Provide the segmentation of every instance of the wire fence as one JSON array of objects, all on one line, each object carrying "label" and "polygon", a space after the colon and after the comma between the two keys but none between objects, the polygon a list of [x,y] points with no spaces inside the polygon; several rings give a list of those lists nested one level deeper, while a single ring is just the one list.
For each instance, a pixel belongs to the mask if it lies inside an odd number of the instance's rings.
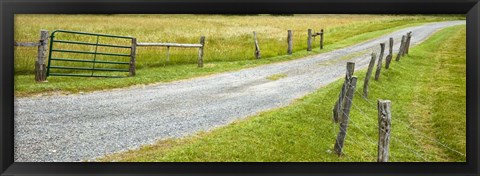
[{"label": "wire fence", "polygon": [[[356,105],[351,98],[344,95],[340,95],[345,99],[342,101],[349,101],[351,110],[347,114],[341,107],[340,110],[343,116],[349,116],[346,123],[353,128],[348,131],[354,134],[352,135],[345,135],[345,141],[350,140],[349,144],[354,146],[362,150],[362,155],[366,155],[372,159],[377,158],[372,152],[378,147],[379,143],[377,138],[378,134],[377,128],[370,128],[374,126],[377,127],[376,119],[378,105],[371,100],[370,100],[357,90],[353,93],[367,105],[362,107]],[[413,161],[425,162],[429,162],[436,158],[436,153],[422,146],[424,142],[430,142],[434,144],[444,151],[449,151],[465,158],[466,154],[424,132],[416,128],[408,119],[392,117],[392,126],[398,129],[405,128],[411,134],[397,134],[389,135],[389,139],[392,144],[392,158],[398,161],[398,157],[394,154],[408,155],[410,154],[414,156]],[[419,81],[418,75],[412,74],[409,68],[400,64],[395,64],[395,69],[397,69],[410,78],[415,78],[410,81]],[[390,92],[389,90],[377,82],[369,84],[376,90],[379,90],[385,92]],[[338,145],[338,139],[336,134],[337,130],[335,121],[332,120],[333,130],[333,134],[336,140],[336,144]],[[378,53],[381,51],[379,46],[375,46],[367,49],[373,53]],[[403,54],[401,53],[408,49],[409,45],[405,42],[399,50],[398,54]],[[352,85],[347,77],[344,83],[345,87],[360,87],[357,85]],[[415,89],[411,87],[402,87],[407,89],[410,93],[415,93]],[[348,156],[344,149],[342,152],[342,156]],[[386,54],[388,57],[389,53],[388,48],[385,48]],[[355,117],[351,117],[351,112],[355,112]],[[406,41],[410,40],[408,37],[411,33],[407,35]],[[355,141],[352,141],[354,137],[359,138]],[[363,125],[366,123],[370,123],[373,125]],[[364,142],[360,143],[360,136]],[[410,153],[398,153],[407,151]],[[383,74],[384,77],[389,74]],[[392,60],[396,58],[392,56]],[[343,130],[347,131],[347,129],[339,129]],[[392,52],[392,55],[397,53]],[[386,62],[384,57],[383,62]],[[412,138],[413,135],[417,138]],[[341,149],[345,148],[343,145]],[[344,89],[342,92],[346,92]],[[376,62],[381,62],[377,60]],[[410,140],[415,139],[415,141]]]}]

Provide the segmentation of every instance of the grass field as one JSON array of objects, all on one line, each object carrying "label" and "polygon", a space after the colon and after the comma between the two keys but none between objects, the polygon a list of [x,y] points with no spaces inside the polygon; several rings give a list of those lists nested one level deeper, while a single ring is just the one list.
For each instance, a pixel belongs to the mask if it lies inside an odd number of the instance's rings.
[{"label": "grass field", "polygon": [[[198,43],[201,35],[206,36],[205,59],[205,68],[196,68],[197,49],[170,49],[170,62],[165,62],[166,48],[162,47],[144,48],[137,48],[137,76],[133,77],[117,79],[66,77],[48,77],[49,83],[37,84],[33,80],[34,61],[36,57],[36,48],[15,47],[15,96],[26,96],[42,93],[73,93],[125,87],[135,85],[177,80],[234,70],[293,59],[329,51],[371,39],[395,30],[428,22],[459,19],[464,19],[464,16],[444,15],[307,15],[282,16],[260,15],[245,16],[233,15],[25,15],[15,15],[15,41],[25,42],[38,40],[39,30],[44,29],[52,31],[58,29],[132,36],[136,37],[139,42],[161,42]],[[318,47],[318,38],[314,42],[314,51],[306,52],[306,34],[309,27],[317,31],[321,28],[325,29],[325,49],[320,51]],[[293,30],[294,54],[290,56],[286,55],[286,38],[288,29]],[[254,60],[254,48],[252,31],[256,31],[262,53],[262,59]],[[66,35],[62,38],[86,42],[95,42],[96,38],[88,37],[75,37]],[[108,43],[126,45],[129,41],[100,38],[100,43]],[[128,53],[128,49],[116,49],[98,48],[100,52]],[[82,49],[94,51],[93,47],[74,47],[70,45],[61,45],[66,49]],[[57,56],[89,59],[84,55],[70,55]],[[106,57],[99,57],[98,60],[111,60]],[[128,61],[128,58],[114,60],[117,61]],[[72,66],[67,63],[53,63],[58,65],[62,64]],[[95,67],[105,66],[100,64]]]},{"label": "grass field", "polygon": [[377,118],[376,99],[387,99],[392,101],[392,125],[390,151],[390,161],[442,161],[465,162],[466,124],[466,47],[466,29],[464,25],[443,29],[421,44],[410,50],[410,54],[399,62],[393,61],[389,70],[383,70],[379,81],[370,81],[369,99],[364,99],[361,95],[365,71],[354,73],[358,77],[357,88],[350,116],[350,124],[344,148],[346,154],[342,157],[337,157],[332,151],[339,125],[332,124],[331,112],[343,80],[337,81],[310,94],[285,107],[268,111],[217,129],[181,139],[172,139],[161,141],[154,145],[145,146],[137,150],[106,156],[99,161],[323,161],[327,162],[348,161],[360,161],[375,162],[377,154]]}]

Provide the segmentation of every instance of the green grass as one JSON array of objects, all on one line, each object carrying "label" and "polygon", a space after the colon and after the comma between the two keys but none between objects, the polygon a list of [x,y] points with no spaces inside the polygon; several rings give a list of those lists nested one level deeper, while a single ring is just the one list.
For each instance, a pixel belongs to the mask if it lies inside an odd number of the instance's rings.
[{"label": "green grass", "polygon": [[[445,20],[464,19],[464,16],[427,16],[419,15],[415,16],[379,15],[314,15],[272,16],[266,15],[246,16],[200,15],[194,18],[190,15],[17,15],[15,19],[15,41],[33,41],[37,39],[39,29],[63,29],[136,36],[140,42],[165,42],[198,43],[197,38],[201,35],[206,35],[205,62],[205,68],[196,68],[197,49],[171,49],[170,56],[170,62],[165,65],[165,48],[139,48],[137,52],[137,76],[133,77],[116,79],[71,77],[48,77],[48,83],[35,83],[32,74],[36,49],[17,47],[15,53],[15,96],[19,97],[40,94],[64,93],[66,94],[109,89],[171,81],[242,69],[261,65],[290,60],[333,50],[369,40],[405,27],[414,26],[428,22]],[[314,50],[306,53],[306,29],[311,28],[316,29],[318,25],[325,29],[325,47],[322,51],[318,49],[318,40],[315,40]],[[257,32],[263,59],[255,60],[253,56],[254,48],[252,44],[251,32],[254,28]],[[292,29],[294,33],[294,55],[286,55],[286,29]],[[93,38],[74,38],[70,35],[71,39],[87,42],[95,42]],[[102,42],[125,44],[125,40],[105,41],[101,38]],[[99,49],[103,52],[113,52],[124,53],[129,51]],[[88,59],[78,55],[61,55],[57,57],[76,57]],[[96,59],[103,60],[112,60],[106,57]],[[92,48],[70,48],[66,49],[94,49]],[[184,26],[190,26],[192,30],[187,30]],[[117,61],[128,61],[127,57]],[[118,19],[126,22],[117,24]],[[91,65],[81,64],[81,67]],[[97,26],[92,28],[85,26]],[[203,23],[196,22],[197,19]]]},{"label": "green grass", "polygon": [[276,81],[274,80],[279,80],[279,79],[287,77],[289,75],[283,74],[274,74],[269,76],[265,79]]},{"label": "green grass", "polygon": [[339,80],[295,101],[291,105],[261,113],[219,128],[180,139],[169,139],[160,141],[156,144],[144,146],[139,149],[106,156],[99,161],[245,161],[319,161],[323,162],[358,161],[375,162],[377,149],[376,142],[378,137],[376,99],[387,99],[392,101],[392,124],[390,148],[390,162],[417,161],[446,161],[465,162],[466,158],[444,147],[445,145],[454,150],[466,153],[465,143],[466,139],[465,123],[466,111],[466,52],[465,48],[466,38],[465,25],[446,28],[440,31],[420,45],[410,49],[410,54],[399,61],[392,61],[390,69],[382,71],[379,81],[370,81],[369,98],[365,100],[361,95],[365,70],[354,73],[358,78],[357,87],[350,116],[350,123],[344,148],[346,155],[338,158],[332,151],[336,135],[339,129],[332,121],[332,108],[338,95],[343,80]]}]

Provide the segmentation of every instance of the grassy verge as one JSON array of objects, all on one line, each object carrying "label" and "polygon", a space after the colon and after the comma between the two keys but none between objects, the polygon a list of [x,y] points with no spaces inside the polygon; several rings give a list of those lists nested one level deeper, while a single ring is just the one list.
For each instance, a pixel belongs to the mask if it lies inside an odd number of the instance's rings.
[{"label": "grassy verge", "polygon": [[275,75],[271,75],[266,78],[266,79],[276,81],[274,80],[278,80],[282,78],[287,77],[287,75],[285,74],[273,74]]},{"label": "grassy verge", "polygon": [[410,50],[410,54],[399,62],[393,61],[389,70],[383,70],[379,81],[370,81],[369,99],[364,99],[361,95],[365,71],[354,73],[358,77],[357,88],[350,116],[350,123],[344,149],[346,154],[342,157],[337,157],[332,151],[339,125],[332,124],[332,108],[343,80],[337,81],[310,94],[285,107],[268,111],[217,129],[181,139],[171,139],[160,141],[156,144],[144,146],[139,149],[106,156],[99,161],[321,161],[325,162],[334,161],[376,161],[377,149],[376,142],[378,137],[376,99],[387,99],[392,101],[392,127],[390,149],[390,161],[447,161],[466,162],[465,156],[456,152],[466,153],[465,148],[466,85],[465,26],[454,26],[440,31],[420,45]]},{"label": "grassy verge", "polygon": [[[187,52],[182,54],[178,53],[175,57],[171,59],[171,64],[163,65],[163,59],[159,58],[163,53],[150,49],[141,50],[137,58],[139,65],[137,72],[137,76],[133,77],[117,79],[91,78],[65,77],[49,77],[49,82],[42,84],[35,83],[32,75],[27,72],[33,64],[28,61],[23,61],[29,54],[23,54],[22,49],[16,50],[16,66],[15,83],[15,96],[19,97],[45,93],[45,94],[56,93],[75,93],[126,87],[134,85],[138,85],[172,81],[189,78],[203,76],[215,73],[231,71],[277,62],[285,61],[330,51],[365,41],[394,31],[402,28],[422,24],[426,22],[456,19],[460,18],[452,15],[446,18],[438,17],[410,16],[406,17],[376,16],[372,16],[379,18],[372,22],[362,21],[354,23],[343,22],[332,26],[327,31],[326,38],[326,47],[322,50],[316,48],[311,52],[305,52],[306,45],[304,39],[305,37],[298,36],[299,41],[295,41],[294,55],[285,55],[284,51],[277,48],[285,48],[282,41],[268,40],[261,42],[263,59],[257,60],[253,60],[253,52],[248,49],[251,44],[233,45],[228,45],[229,42],[235,41],[239,38],[231,37],[226,34],[221,34],[229,36],[222,39],[215,38],[208,40],[205,57],[205,68],[197,68],[193,63],[195,59],[191,58],[197,54]],[[224,53],[238,50],[227,49],[232,48],[241,48],[240,53],[233,53],[235,58],[229,58],[231,53]],[[230,47],[219,47],[218,41],[223,41]],[[26,38],[19,34],[19,40]],[[293,19],[283,19],[284,17],[278,17],[287,21]],[[284,26],[277,26],[275,27],[280,29]],[[184,39],[178,38],[179,41],[185,41]],[[281,35],[274,33],[273,36]],[[305,26],[295,26],[298,28]],[[173,57],[176,53],[171,53]],[[218,16],[211,19],[219,18]],[[19,58],[17,61],[17,53]]]}]

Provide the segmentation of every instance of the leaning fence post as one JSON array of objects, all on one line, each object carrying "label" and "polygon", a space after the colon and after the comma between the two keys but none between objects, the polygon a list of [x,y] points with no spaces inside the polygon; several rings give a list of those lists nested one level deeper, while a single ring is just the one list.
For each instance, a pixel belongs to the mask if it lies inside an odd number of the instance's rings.
[{"label": "leaning fence post", "polygon": [[389,54],[386,58],[386,63],[385,68],[388,69],[393,56],[393,45],[394,43],[393,38],[390,38],[389,41]]},{"label": "leaning fence post", "polygon": [[37,59],[35,63],[35,81],[39,82],[43,82],[46,81],[46,65],[45,63],[47,55],[47,47],[48,41],[49,31],[45,30],[41,30],[40,33],[40,39],[38,45],[38,50]]},{"label": "leaning fence post", "polygon": [[380,162],[388,162],[389,152],[389,145],[391,126],[391,102],[388,100],[378,100],[378,128],[379,132],[378,149],[378,157],[377,161]]},{"label": "leaning fence post", "polygon": [[349,82],[350,81],[352,76],[353,76],[355,64],[354,62],[347,62],[346,69],[346,74],[344,82],[341,89],[340,94],[334,106],[333,111],[333,119],[335,123],[338,123],[341,116],[342,104],[345,94],[347,88],[346,86]]},{"label": "leaning fence post", "polygon": [[342,152],[345,139],[348,127],[349,119],[349,114],[351,106],[353,102],[353,97],[355,90],[357,81],[357,77],[353,76],[347,86],[347,90],[345,99],[343,100],[342,117],[340,123],[340,130],[337,136],[336,142],[334,146],[334,150],[337,155],[340,156],[342,155]]},{"label": "leaning fence post", "polygon": [[399,49],[399,51],[396,58],[396,61],[400,61],[400,58],[402,55],[405,43],[406,37],[404,34],[402,37],[401,43]]},{"label": "leaning fence post", "polygon": [[292,30],[288,30],[288,34],[287,39],[288,45],[287,52],[290,56],[292,53],[292,46],[293,48],[292,44],[293,46],[292,39]]},{"label": "leaning fence post", "polygon": [[374,65],[375,65],[376,55],[377,54],[373,53],[371,54],[371,58],[366,75],[364,82],[363,93],[364,93],[364,97],[367,98],[368,96],[368,90],[369,82],[372,72]]},{"label": "leaning fence post", "polygon": [[408,54],[409,50],[410,42],[411,38],[411,34],[412,32],[411,31],[407,33],[406,45],[405,49],[405,53]]},{"label": "leaning fence post", "polygon": [[324,31],[325,30],[321,29],[320,34],[320,49],[323,49],[324,41]]},{"label": "leaning fence post", "polygon": [[404,56],[406,52],[407,44],[408,40],[407,42],[408,34],[408,32],[405,36],[405,39],[401,53],[402,57]]},{"label": "leaning fence post", "polygon": [[256,59],[260,59],[261,55],[259,45],[257,40],[256,33],[257,32],[253,31],[254,38],[255,48],[255,54],[254,52]]},{"label": "leaning fence post", "polygon": [[131,45],[130,63],[129,72],[129,76],[135,76],[136,74],[136,63],[135,65],[136,59],[136,48],[137,42],[136,38],[132,38]]},{"label": "leaning fence post", "polygon": [[204,52],[205,40],[205,36],[201,36],[200,39],[200,41],[201,47],[199,47],[198,60],[198,66],[199,68],[203,67],[203,56]]},{"label": "leaning fence post", "polygon": [[380,74],[382,65],[383,55],[384,55],[385,43],[381,43],[381,45],[380,43],[381,49],[378,62],[376,71],[375,76],[375,78],[374,79],[378,81]]},{"label": "leaning fence post", "polygon": [[312,29],[308,29],[307,45],[307,51],[311,51],[312,49]]}]

